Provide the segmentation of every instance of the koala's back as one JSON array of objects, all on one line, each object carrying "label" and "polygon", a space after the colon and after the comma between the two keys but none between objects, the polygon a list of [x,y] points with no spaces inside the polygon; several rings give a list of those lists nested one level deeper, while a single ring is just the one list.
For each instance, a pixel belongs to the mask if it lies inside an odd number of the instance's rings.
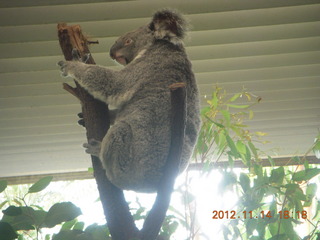
[{"label": "koala's back", "polygon": [[200,122],[199,117],[199,105],[198,92],[194,76],[191,69],[191,64],[187,57],[183,47],[174,45],[166,41],[158,40],[140,57],[125,67],[121,72],[126,80],[130,74],[130,81],[134,82],[132,98],[125,104],[121,108],[114,126],[113,126],[105,138],[109,138],[113,134],[118,134],[125,131],[130,131],[130,137],[125,136],[123,141],[130,141],[130,149],[122,149],[119,157],[119,149],[108,149],[105,153],[104,159],[109,159],[106,165],[107,176],[114,184],[123,189],[128,189],[146,192],[155,191],[162,173],[169,152],[171,137],[171,103],[169,86],[174,83],[181,82],[186,83],[187,103],[186,134],[184,144],[180,171],[184,170],[187,165],[193,149],[196,140]]}]

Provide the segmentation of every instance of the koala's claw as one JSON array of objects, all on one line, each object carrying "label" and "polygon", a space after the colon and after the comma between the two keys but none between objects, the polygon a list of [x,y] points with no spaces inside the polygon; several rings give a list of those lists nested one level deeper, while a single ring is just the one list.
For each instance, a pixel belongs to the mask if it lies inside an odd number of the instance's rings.
[{"label": "koala's claw", "polygon": [[86,153],[91,154],[91,155],[99,157],[101,148],[101,142],[94,139],[90,139],[88,143],[84,143],[83,146],[85,149],[86,147]]},{"label": "koala's claw", "polygon": [[67,77],[68,75],[68,73],[66,69],[67,63],[66,61],[60,61],[56,64],[60,67],[61,74],[63,77]]},{"label": "koala's claw", "polygon": [[82,56],[81,56],[79,51],[75,48],[73,48],[72,53],[72,55],[73,61],[77,61],[85,63],[88,61],[91,55],[90,53],[85,54]]},{"label": "koala's claw", "polygon": [[72,59],[75,61],[79,61],[80,57],[81,59],[79,51],[75,48],[73,48],[72,51]]},{"label": "koala's claw", "polygon": [[82,62],[87,63],[87,62],[91,56],[91,55],[92,54],[88,53],[84,55],[81,60]]},{"label": "koala's claw", "polygon": [[78,117],[81,119],[78,120],[78,124],[84,127],[85,127],[85,123],[83,113],[78,113]]}]

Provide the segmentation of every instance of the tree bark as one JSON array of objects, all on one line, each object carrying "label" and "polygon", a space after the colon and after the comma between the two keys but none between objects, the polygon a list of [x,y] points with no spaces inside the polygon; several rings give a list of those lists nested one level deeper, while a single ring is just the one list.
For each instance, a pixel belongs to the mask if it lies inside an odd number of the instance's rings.
[{"label": "tree bark", "polygon": [[[126,240],[137,236],[139,232],[135,225],[127,203],[122,190],[113,185],[107,178],[101,162],[97,157],[91,156],[94,174],[99,192],[101,201],[109,230],[114,240]],[[64,83],[63,88],[75,96],[80,100],[82,107],[82,111],[87,132],[87,139],[95,139],[101,141],[109,129],[110,123],[108,112],[108,108],[106,104],[93,98],[93,97],[76,82],[76,88],[72,88],[72,87]],[[66,60],[72,60],[72,51],[75,47],[82,56],[89,54],[88,41],[82,33],[79,25],[69,26],[65,24],[58,24],[58,35],[60,45]],[[95,64],[95,63],[91,55],[86,64]]]}]

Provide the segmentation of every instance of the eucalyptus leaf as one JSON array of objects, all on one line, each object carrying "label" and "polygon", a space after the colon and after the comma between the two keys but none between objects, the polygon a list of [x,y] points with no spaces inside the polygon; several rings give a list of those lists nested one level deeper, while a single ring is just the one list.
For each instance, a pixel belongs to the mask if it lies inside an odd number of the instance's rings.
[{"label": "eucalyptus leaf", "polygon": [[251,141],[248,141],[248,145],[255,158],[257,159],[258,157],[257,149]]},{"label": "eucalyptus leaf", "polygon": [[224,117],[225,124],[228,128],[229,127],[231,122],[230,123],[231,119],[230,112],[225,110],[221,110],[221,112]]},{"label": "eucalyptus leaf", "polygon": [[239,105],[231,104],[227,104],[228,107],[240,109],[244,109],[249,107],[251,105]]},{"label": "eucalyptus leaf", "polygon": [[303,170],[295,173],[292,178],[293,181],[298,181],[296,182],[303,181],[307,181],[311,179],[319,174],[320,174],[320,168],[308,168],[310,169]]},{"label": "eucalyptus leaf", "polygon": [[231,102],[233,102],[239,98],[242,94],[243,93],[238,93],[234,95],[228,100]]},{"label": "eucalyptus leaf", "polygon": [[32,185],[29,189],[28,193],[33,193],[42,191],[44,189],[49,185],[53,178],[52,176],[48,176],[43,178],[42,178]]},{"label": "eucalyptus leaf", "polygon": [[239,178],[240,184],[245,194],[250,188],[250,180],[248,176],[246,175],[248,174],[242,173],[241,173]]},{"label": "eucalyptus leaf", "polygon": [[229,147],[233,156],[236,158],[240,155],[239,154],[238,152],[235,144],[231,137],[228,135],[226,135],[226,139]]}]

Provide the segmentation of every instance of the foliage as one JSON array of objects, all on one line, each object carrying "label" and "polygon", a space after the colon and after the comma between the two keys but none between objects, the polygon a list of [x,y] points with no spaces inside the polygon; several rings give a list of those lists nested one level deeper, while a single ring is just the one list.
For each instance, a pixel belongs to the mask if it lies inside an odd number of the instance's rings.
[{"label": "foliage", "polygon": [[[267,134],[261,132],[251,133],[244,123],[244,119],[252,119],[254,113],[250,108],[262,99],[245,91],[229,97],[222,89],[217,88],[208,102],[209,106],[204,108],[201,113],[202,114],[203,124],[195,152],[195,157],[198,162],[204,163],[204,169],[209,170],[208,166],[213,165],[222,157],[228,159],[228,164],[221,169],[224,178],[220,184],[223,193],[231,190],[238,195],[239,201],[235,208],[226,212],[220,211],[223,219],[227,217],[228,221],[223,228],[224,239],[248,239],[252,240],[265,239],[271,240],[294,239],[301,239],[295,227],[303,222],[309,222],[312,227],[311,232],[303,239],[318,239],[320,218],[320,201],[314,198],[318,185],[309,181],[320,173],[320,169],[309,165],[305,157],[293,157],[291,161],[295,162],[296,167],[275,166],[274,160],[268,156],[271,167],[267,168],[262,165],[261,153],[255,143],[263,142],[259,138]],[[240,160],[245,168],[241,173],[237,174],[233,167],[236,160]],[[320,148],[319,135],[311,149],[317,154]],[[314,212],[313,216],[309,216],[311,208]],[[241,98],[246,98],[247,102],[243,102]],[[235,103],[239,99],[241,103]]]},{"label": "foliage", "polygon": [[[26,197],[30,194],[36,194],[43,190],[49,185],[52,180],[52,177],[44,177],[29,187],[27,193],[24,194],[22,198],[16,197],[12,202],[5,201],[0,204],[0,209],[4,208],[4,206],[9,205],[7,208],[2,211],[3,216],[0,222],[0,240],[10,240],[18,238],[19,240],[26,239],[40,239],[40,233],[42,228],[52,228],[58,225],[62,225],[60,231],[52,236],[52,240],[68,239],[73,240],[79,239],[84,240],[97,240],[110,239],[108,231],[105,226],[92,225],[84,229],[84,223],[76,221],[76,218],[81,214],[81,210],[72,203],[70,202],[62,202],[53,204],[47,212],[41,206],[33,205],[29,205],[26,201]],[[0,189],[2,193],[6,189],[7,185],[6,181],[0,181]],[[50,235],[46,235],[45,239],[51,239]]]},{"label": "foliage", "polygon": [[[44,202],[48,202],[48,199],[43,198],[44,194],[40,192],[45,189],[52,181],[52,177],[44,177],[26,189],[24,187],[18,188],[24,192],[20,198],[19,193],[15,191],[16,196],[0,203],[0,209],[2,209],[3,216],[0,222],[0,240],[13,240],[11,239],[26,240],[42,239],[49,240],[108,240],[112,238],[106,225],[99,225],[95,223],[86,227],[84,222],[77,221],[77,217],[82,214],[80,209],[70,202],[58,202],[49,207],[49,211],[45,211],[42,206],[29,203],[36,201],[29,195],[35,195],[35,198],[40,199]],[[176,230],[178,223],[172,215],[168,215],[165,219],[159,235],[161,240],[169,240],[171,236]],[[139,206],[131,209],[135,221],[144,220],[148,213],[144,207],[139,202],[137,198],[135,203]],[[45,228],[53,228],[57,233],[52,235],[48,234],[44,236],[41,234]],[[7,189],[7,181],[0,181],[0,193]]]}]

